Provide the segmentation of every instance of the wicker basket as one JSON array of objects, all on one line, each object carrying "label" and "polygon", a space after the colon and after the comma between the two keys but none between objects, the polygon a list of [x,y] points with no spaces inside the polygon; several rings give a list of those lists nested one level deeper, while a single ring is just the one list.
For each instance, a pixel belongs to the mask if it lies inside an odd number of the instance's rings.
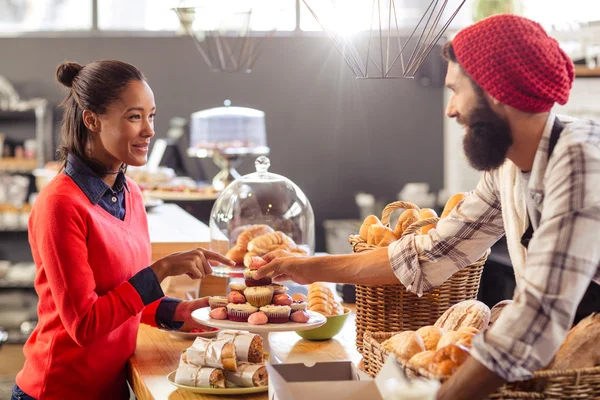
[{"label": "wicker basket", "polygon": [[[494,393],[489,396],[490,399],[512,400],[531,399],[600,399],[600,367],[565,370],[548,370],[535,372],[533,378],[522,382],[508,383],[502,386]],[[363,354],[365,361],[365,372],[374,378],[390,355],[390,351],[381,346],[382,342],[399,332],[366,332],[364,336],[364,349]],[[410,377],[425,377],[443,380],[445,379],[433,376],[426,371],[414,369],[404,366],[405,373]]]},{"label": "wicker basket", "polygon": [[[363,343],[363,336],[366,331],[377,332],[394,332],[406,330],[415,330],[423,326],[432,325],[448,308],[459,302],[476,298],[478,292],[483,266],[489,253],[488,251],[481,259],[457,272],[442,285],[424,293],[422,297],[406,291],[405,287],[400,284],[374,286],[356,285],[356,343],[358,351],[362,353]],[[381,222],[389,227],[389,219],[394,210],[401,209],[419,209],[416,205],[406,202],[395,202],[387,205],[382,214]],[[353,235],[348,239],[355,253],[373,250],[377,246],[370,245],[357,235]],[[412,224],[402,235],[412,234],[422,227],[437,222],[440,218],[428,218]]]}]

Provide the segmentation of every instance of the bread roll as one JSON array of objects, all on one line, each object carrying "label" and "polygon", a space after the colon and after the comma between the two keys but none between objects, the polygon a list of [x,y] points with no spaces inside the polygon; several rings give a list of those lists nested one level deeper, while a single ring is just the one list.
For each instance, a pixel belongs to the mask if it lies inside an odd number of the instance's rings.
[{"label": "bread roll", "polygon": [[414,209],[406,209],[400,216],[396,225],[394,229],[394,233],[398,239],[401,237],[403,232],[413,223],[419,221],[419,212]]},{"label": "bread roll", "polygon": [[432,326],[426,326],[417,330],[416,332],[423,340],[426,350],[436,350],[438,342],[443,335],[444,334],[444,330],[438,327]]},{"label": "bread roll", "polygon": [[446,331],[455,331],[462,327],[469,326],[481,330],[487,328],[490,317],[490,309],[482,302],[475,300],[467,300],[456,304],[451,307],[438,319],[434,325],[443,329]]},{"label": "bread roll", "polygon": [[[377,240],[374,244],[378,247],[386,247],[397,240],[399,240],[398,239],[394,233],[390,228],[384,227],[382,231],[378,233],[383,233],[383,237],[378,241]],[[373,226],[377,227],[379,226],[375,225]]]},{"label": "bread roll", "polygon": [[260,225],[253,225],[246,229],[238,236],[237,241],[237,245],[244,250],[248,250],[248,245],[250,241],[257,237],[270,233],[275,232],[271,227],[267,225],[262,224]]},{"label": "bread roll", "polygon": [[466,326],[458,329],[457,332],[466,333],[475,334],[479,333],[479,330],[476,328],[468,326]]},{"label": "bread roll", "polygon": [[374,224],[370,226],[368,231],[367,238],[367,244],[372,245],[376,245],[382,240],[385,235],[386,229],[389,229],[380,223],[378,224]]},{"label": "bread roll", "polygon": [[226,257],[236,262],[236,264],[242,264],[244,261],[244,257],[247,251],[238,245],[234,245],[226,254]]},{"label": "bread roll", "polygon": [[436,351],[432,360],[428,368],[429,372],[437,376],[442,376],[446,377],[451,375],[465,362],[469,355],[469,350],[461,346],[453,345],[448,345]]},{"label": "bread roll", "polygon": [[365,241],[367,241],[368,237],[368,235],[369,227],[374,224],[381,224],[379,219],[376,216],[372,215],[368,215],[370,216],[366,217],[359,231],[359,236]]},{"label": "bread roll", "polygon": [[407,364],[408,367],[417,370],[421,368],[427,370],[432,361],[436,351],[427,350],[422,352],[418,353],[411,357]]},{"label": "bread roll", "polygon": [[556,354],[554,359],[548,367],[548,369],[559,370],[581,368],[586,368],[600,366],[600,313],[594,313],[579,322],[576,326],[572,328]]},{"label": "bread roll", "polygon": [[492,307],[490,315],[490,319],[489,323],[490,327],[499,317],[501,313],[504,308],[505,307],[513,302],[512,300],[503,300]]},{"label": "bread roll", "polygon": [[440,339],[437,346],[437,350],[447,346],[451,344],[460,345],[469,348],[471,348],[472,339],[475,335],[472,333],[455,331],[451,331],[445,333]]},{"label": "bread roll", "polygon": [[426,350],[422,338],[414,331],[405,331],[391,337],[382,343],[384,347],[396,355],[396,357],[405,362],[409,360],[416,354]]},{"label": "bread roll", "polygon": [[[424,208],[420,210],[419,215],[419,220],[423,220],[429,218],[437,217],[438,216],[435,210],[428,208]],[[427,234],[431,229],[435,228],[436,224],[431,224],[421,228],[422,235],[423,234]]]},{"label": "bread roll", "polygon": [[467,193],[463,192],[454,195],[448,199],[448,200],[441,215],[441,218],[446,218],[450,213],[457,205],[460,201],[461,201],[466,197]]}]

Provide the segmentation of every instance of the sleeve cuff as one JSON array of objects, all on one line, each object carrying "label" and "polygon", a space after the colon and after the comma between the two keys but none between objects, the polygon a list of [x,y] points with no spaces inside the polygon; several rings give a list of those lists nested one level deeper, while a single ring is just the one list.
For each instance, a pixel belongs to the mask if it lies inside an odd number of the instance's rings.
[{"label": "sleeve cuff", "polygon": [[155,318],[157,327],[164,330],[179,330],[183,326],[183,322],[174,321],[174,316],[176,308],[180,304],[182,300],[177,299],[168,297],[164,297],[160,302],[156,311]]},{"label": "sleeve cuff", "polygon": [[418,254],[414,244],[414,235],[409,235],[391,244],[388,248],[388,255],[393,272],[402,284],[406,287],[407,291],[414,293],[420,297],[424,291],[430,290],[433,287],[424,279],[418,258]]},{"label": "sleeve cuff", "polygon": [[133,286],[140,296],[144,305],[145,306],[165,296],[154,272],[150,267],[146,267],[129,279],[129,283]]}]

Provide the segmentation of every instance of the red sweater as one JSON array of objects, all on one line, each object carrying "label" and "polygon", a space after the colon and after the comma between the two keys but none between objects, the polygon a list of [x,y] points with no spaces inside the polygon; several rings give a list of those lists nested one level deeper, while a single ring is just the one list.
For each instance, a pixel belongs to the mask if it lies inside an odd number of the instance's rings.
[{"label": "red sweater", "polygon": [[29,240],[37,270],[35,286],[39,299],[38,313],[39,323],[24,347],[26,363],[16,379],[18,385],[27,394],[39,400],[52,399],[128,399],[125,364],[135,350],[137,331],[144,310],[144,322],[152,323],[158,300],[144,308],[143,301],[128,279],[150,264],[151,250],[146,216],[140,189],[128,178],[129,192],[125,191],[126,213],[123,221],[112,216],[98,205],[93,205],[69,176],[60,174],[40,192],[33,208],[29,223]]}]

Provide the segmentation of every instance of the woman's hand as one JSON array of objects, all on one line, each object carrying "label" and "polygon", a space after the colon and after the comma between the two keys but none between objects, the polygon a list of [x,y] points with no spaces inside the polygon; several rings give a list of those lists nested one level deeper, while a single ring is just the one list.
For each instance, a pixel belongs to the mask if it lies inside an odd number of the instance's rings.
[{"label": "woman's hand", "polygon": [[201,248],[185,251],[171,254],[155,262],[151,267],[160,282],[169,276],[176,276],[185,274],[194,279],[204,278],[203,277],[212,273],[212,269],[209,262],[211,261],[227,265],[234,266],[235,262],[217,253]]},{"label": "woman's hand", "polygon": [[211,328],[205,326],[200,324],[191,318],[192,312],[197,309],[207,307],[209,306],[208,297],[201,298],[189,301],[182,301],[177,307],[174,314],[173,321],[184,322],[184,324],[179,331],[184,332],[189,332],[195,329],[211,330]]},{"label": "woman's hand", "polygon": [[301,263],[308,257],[300,257],[283,250],[277,250],[266,254],[262,257],[268,264],[258,269],[257,276],[255,279],[260,279],[272,273],[272,279],[275,281],[282,281],[291,280],[301,284],[309,284],[315,281],[311,278],[310,269]]}]

